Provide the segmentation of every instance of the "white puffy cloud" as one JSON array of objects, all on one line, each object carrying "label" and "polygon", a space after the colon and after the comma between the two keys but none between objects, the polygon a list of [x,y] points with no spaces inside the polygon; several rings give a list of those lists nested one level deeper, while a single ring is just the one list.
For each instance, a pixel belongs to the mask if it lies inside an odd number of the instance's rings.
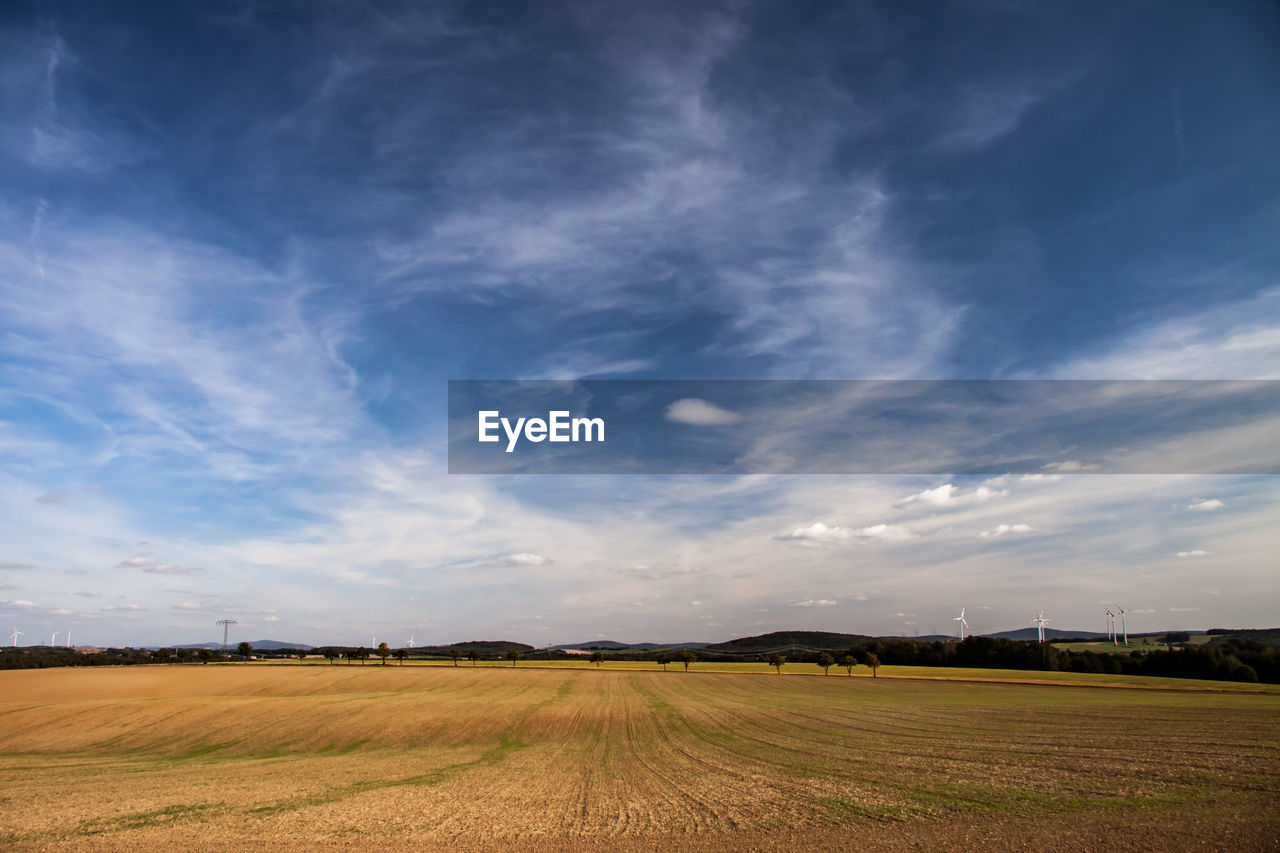
[{"label": "white puffy cloud", "polygon": [[912,538],[916,535],[903,526],[884,524],[879,524],[862,528],[860,534],[861,538],[894,541],[903,541]]},{"label": "white puffy cloud", "polygon": [[741,420],[741,415],[699,398],[684,398],[674,402],[667,408],[666,417],[668,421],[698,426],[712,426],[732,424]]},{"label": "white puffy cloud", "polygon": [[180,566],[162,563],[152,557],[135,556],[119,563],[115,568],[137,568],[144,572],[158,574],[189,574],[196,570]]},{"label": "white puffy cloud", "polygon": [[1187,551],[1183,551],[1177,552],[1176,556],[1179,558],[1190,558],[1208,556],[1209,552],[1202,550],[1189,550]]},{"label": "white puffy cloud", "polygon": [[906,528],[898,525],[879,524],[858,529],[827,525],[821,522],[816,522],[808,526],[797,528],[776,538],[783,540],[795,540],[811,543],[856,540],[874,540],[901,541],[914,538],[914,534]]},{"label": "white puffy cloud", "polygon": [[1192,511],[1207,512],[1223,508],[1226,506],[1224,502],[1218,499],[1205,499],[1192,502],[1185,509]]},{"label": "white puffy cloud", "polygon": [[896,502],[895,506],[906,506],[917,503],[938,507],[954,506],[966,503],[979,502],[1007,495],[1008,491],[983,485],[967,490],[960,489],[953,484],[948,483],[932,489],[927,489],[911,495]]},{"label": "white puffy cloud", "polygon": [[507,555],[503,557],[498,561],[505,565],[518,566],[540,566],[547,565],[553,562],[550,558],[538,553],[521,552]]},{"label": "white puffy cloud", "polygon": [[821,522],[816,522],[806,527],[796,528],[789,533],[783,534],[776,538],[786,540],[792,540],[813,541],[817,542],[843,540],[849,539],[854,533],[850,528],[830,527]]},{"label": "white puffy cloud", "polygon": [[979,538],[998,538],[1006,535],[1017,534],[1032,532],[1034,528],[1027,524],[1019,523],[1017,524],[1000,524],[993,528],[979,533]]}]

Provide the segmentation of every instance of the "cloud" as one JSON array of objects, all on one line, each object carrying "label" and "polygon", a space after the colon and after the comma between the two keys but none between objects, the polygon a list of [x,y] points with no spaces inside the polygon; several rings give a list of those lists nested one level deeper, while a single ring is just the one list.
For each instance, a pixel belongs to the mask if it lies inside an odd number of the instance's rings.
[{"label": "cloud", "polygon": [[147,573],[177,575],[175,574],[188,574],[200,570],[162,563],[151,557],[136,556],[120,562],[115,568],[137,568]]},{"label": "cloud", "polygon": [[20,600],[0,601],[0,605],[15,607],[25,609],[36,608],[39,606],[30,601],[19,599]]},{"label": "cloud", "polygon": [[915,538],[915,534],[906,528],[898,525],[879,524],[862,528],[859,533],[862,538],[892,541],[903,541]]},{"label": "cloud", "polygon": [[815,600],[810,598],[809,600],[799,601],[793,603],[788,606],[795,607],[815,607],[832,606],[837,604],[836,600],[822,599]]},{"label": "cloud", "polygon": [[651,566],[642,564],[631,568],[618,569],[618,574],[645,579],[663,579],[701,574],[699,570],[688,567],[677,567]]},{"label": "cloud", "polygon": [[978,538],[998,538],[1007,535],[1027,533],[1031,532],[1035,529],[1029,525],[1021,523],[1015,524],[999,524],[994,528],[980,532]]},{"label": "cloud", "polygon": [[1006,496],[1009,492],[984,485],[965,491],[952,484],[948,483],[932,489],[927,489],[895,502],[895,506],[907,506],[917,502],[936,507],[954,506],[966,503],[987,501],[992,498]]},{"label": "cloud", "polygon": [[64,503],[66,496],[64,492],[60,491],[56,492],[51,492],[40,496],[35,499],[36,503],[51,505],[59,505]]},{"label": "cloud", "polygon": [[821,522],[816,522],[808,526],[796,528],[789,532],[775,537],[780,540],[795,540],[804,543],[815,543],[854,540],[904,541],[916,537],[913,533],[905,527],[897,525],[881,524],[855,529],[836,526],[829,526]]},{"label": "cloud", "polygon": [[668,421],[699,426],[712,426],[732,424],[741,420],[741,415],[698,398],[685,398],[676,401],[667,408],[666,417]]},{"label": "cloud", "polygon": [[1206,499],[1193,502],[1186,507],[1187,510],[1205,512],[1216,510],[1226,506],[1224,502],[1218,499]]},{"label": "cloud", "polygon": [[507,555],[498,559],[501,564],[512,566],[525,566],[523,567],[550,565],[553,561],[549,558],[541,554],[525,552],[520,552]]},{"label": "cloud", "polygon": [[32,563],[8,562],[0,562],[0,570],[22,570],[35,568],[37,566]]},{"label": "cloud", "polygon": [[[1147,325],[1114,342],[1106,352],[1082,357],[1061,366],[1054,372],[1059,378],[1140,379],[1280,379],[1280,324],[1273,319],[1280,316],[1280,288],[1271,287],[1248,299],[1223,303],[1199,312]],[[1218,282],[1222,271],[1195,274],[1194,283],[1208,286]]]},{"label": "cloud", "polygon": [[1201,609],[1197,607],[1169,607],[1169,612],[1179,613],[1192,612],[1197,612]]},{"label": "cloud", "polygon": [[1096,464],[1083,462],[1072,460],[1066,460],[1061,462],[1049,463],[1041,467],[1044,470],[1048,470],[1060,473],[1075,473],[1100,470],[1100,466]]},{"label": "cloud", "polygon": [[1188,551],[1183,551],[1177,552],[1176,557],[1181,558],[1192,558],[1208,556],[1209,552],[1202,550],[1190,550]]},{"label": "cloud", "polygon": [[135,604],[127,604],[123,605],[111,605],[100,608],[104,612],[138,612],[143,610],[143,608]]},{"label": "cloud", "polygon": [[816,522],[806,527],[795,528],[791,532],[775,537],[782,540],[796,540],[822,542],[826,541],[847,540],[853,536],[853,531],[847,528],[838,527],[829,527],[821,522]]},{"label": "cloud", "polygon": [[180,611],[197,611],[203,609],[200,605],[190,602],[181,602],[174,605],[172,609]]}]

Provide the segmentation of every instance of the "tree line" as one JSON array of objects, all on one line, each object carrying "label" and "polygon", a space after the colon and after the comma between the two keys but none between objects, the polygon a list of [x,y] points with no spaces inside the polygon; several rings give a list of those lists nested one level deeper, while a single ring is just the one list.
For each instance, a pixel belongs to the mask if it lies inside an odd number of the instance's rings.
[{"label": "tree line", "polygon": [[[787,648],[790,657],[777,653],[731,656],[688,649],[615,653],[593,652],[585,659],[598,667],[606,660],[653,661],[665,669],[674,664],[687,672],[696,661],[751,660],[767,663],[779,673],[787,663],[815,664],[826,673],[835,666],[851,674],[854,666],[868,666],[874,676],[881,664],[933,667],[987,668],[1162,676],[1246,682],[1280,683],[1280,647],[1251,640],[1234,638],[1204,646],[1178,646],[1121,654],[1069,650],[1035,642],[986,637],[967,637],[963,642],[877,639],[851,645],[847,650],[808,651],[797,647]],[[199,664],[262,657],[274,658],[320,656],[331,664],[364,665],[374,658],[384,666],[393,657],[401,665],[407,658],[423,656],[420,650],[392,649],[384,642],[376,648],[331,646],[309,649],[254,650],[249,643],[239,643],[234,653],[206,649],[162,649],[113,648],[92,652],[57,647],[37,646],[0,649],[0,669],[147,664],[152,663]],[[553,650],[536,650],[511,644],[489,648],[446,647],[430,658],[450,660],[454,666],[474,665],[483,660],[506,660],[514,667],[522,660],[583,659]]]}]

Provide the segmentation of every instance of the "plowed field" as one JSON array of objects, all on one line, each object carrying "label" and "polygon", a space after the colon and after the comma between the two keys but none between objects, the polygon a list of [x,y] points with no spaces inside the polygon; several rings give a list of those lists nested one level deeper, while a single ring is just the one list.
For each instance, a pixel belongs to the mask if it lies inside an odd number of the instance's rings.
[{"label": "plowed field", "polygon": [[931,849],[946,846],[992,849],[1275,849],[1280,847],[1280,695],[786,675],[452,667],[216,665],[0,672],[0,846],[8,848],[160,849],[336,848],[399,849]]}]

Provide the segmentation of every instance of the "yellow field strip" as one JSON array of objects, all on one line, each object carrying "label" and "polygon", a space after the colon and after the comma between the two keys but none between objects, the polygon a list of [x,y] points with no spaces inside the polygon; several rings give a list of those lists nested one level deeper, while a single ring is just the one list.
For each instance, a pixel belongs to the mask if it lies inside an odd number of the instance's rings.
[{"label": "yellow field strip", "polygon": [[[912,679],[1057,686],[1261,694],[1280,694],[1280,685],[1152,676],[949,667],[881,666],[877,677],[881,679]],[[767,663],[696,662],[686,674],[681,665],[669,665],[666,675],[721,674],[779,676]],[[835,666],[826,677],[814,664],[791,663],[784,666],[780,676],[873,679],[870,669],[859,666],[850,676]],[[523,661],[514,668],[583,671],[597,671],[593,664],[574,661]],[[610,662],[604,661],[598,671],[665,672],[659,665],[641,661]],[[247,664],[214,664],[210,666],[295,666],[323,667],[331,664],[306,661],[260,661]],[[403,665],[412,668],[455,669],[450,661],[410,661]],[[483,661],[474,667],[468,663],[460,664],[457,669],[513,669],[510,663]],[[401,664],[392,662],[386,668],[400,668]],[[370,663],[368,667],[379,667],[381,663]],[[335,668],[345,667],[349,664],[337,664]]]}]

